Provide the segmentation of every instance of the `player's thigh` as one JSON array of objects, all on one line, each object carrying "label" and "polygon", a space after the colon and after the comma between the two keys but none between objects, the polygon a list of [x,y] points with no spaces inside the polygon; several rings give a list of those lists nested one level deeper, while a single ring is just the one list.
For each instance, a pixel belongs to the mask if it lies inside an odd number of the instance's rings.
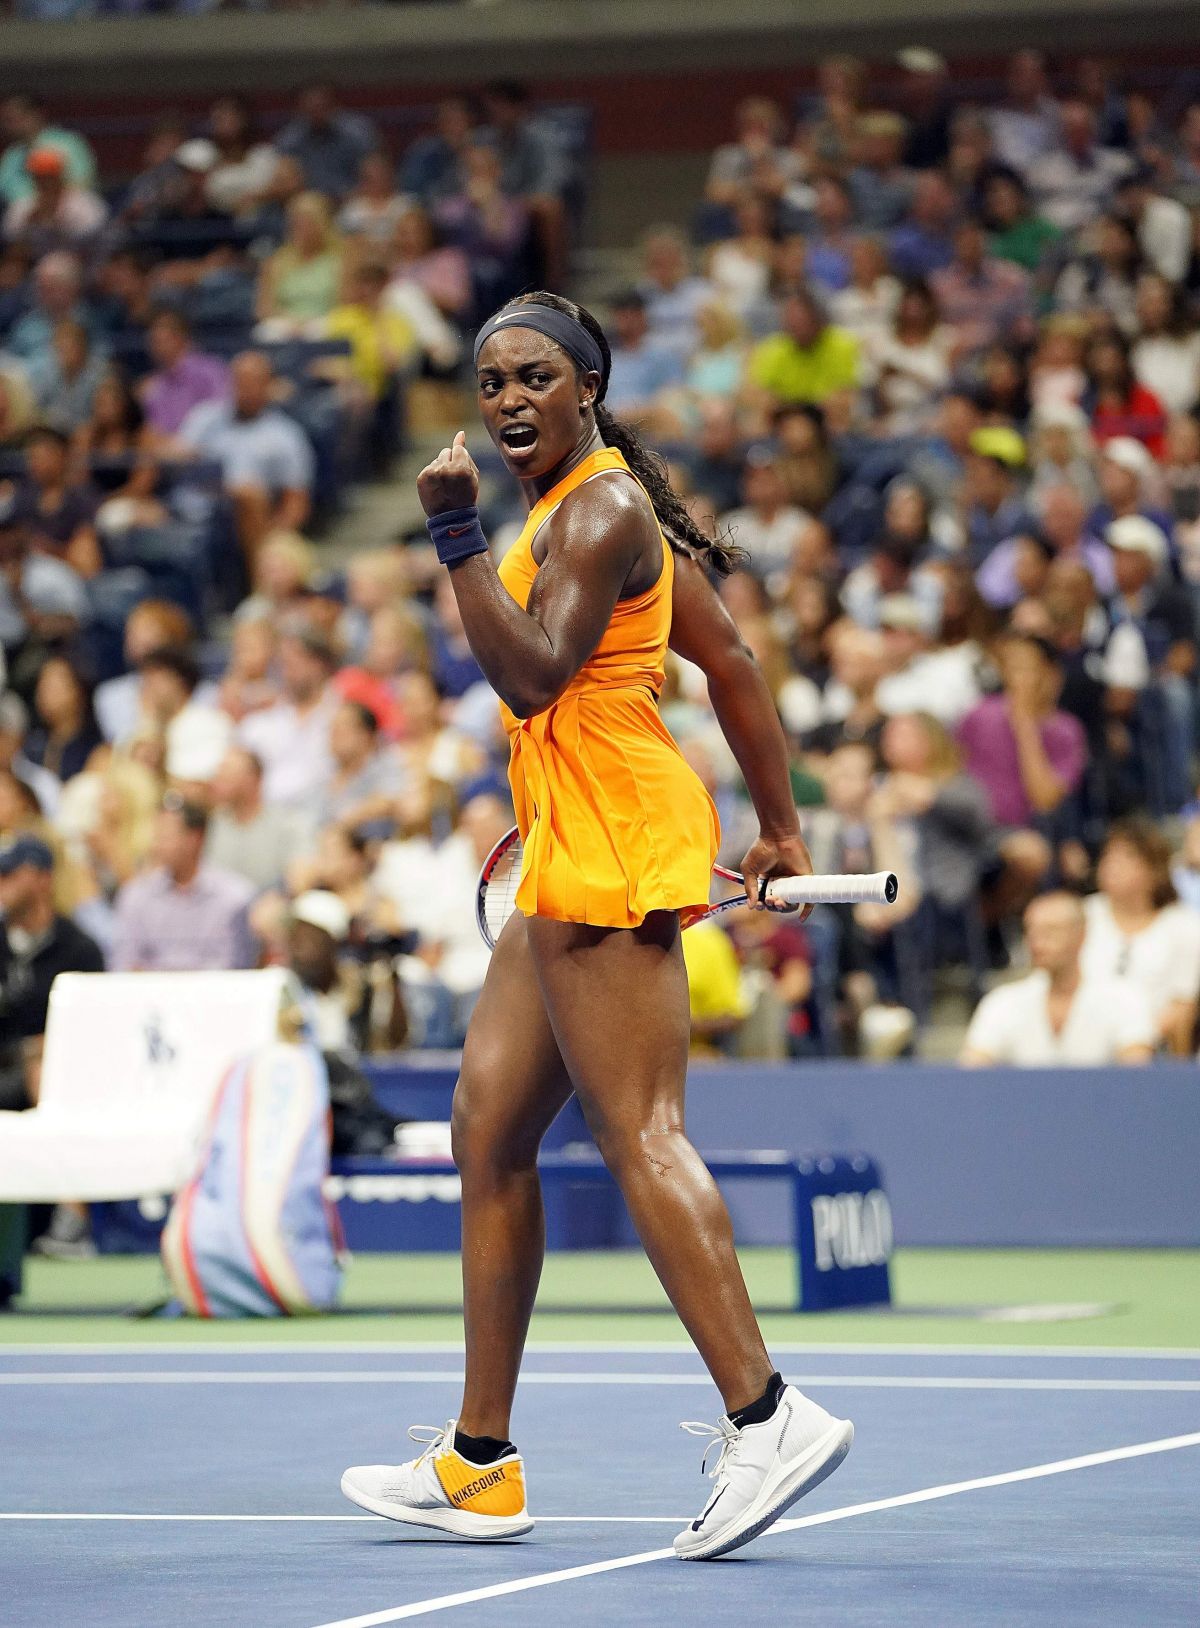
[{"label": "player's thigh", "polygon": [[684,1091],[690,1029],[687,978],[676,915],[656,911],[639,929],[609,930],[532,918],[528,923],[528,940],[553,1032],[592,1130],[602,1146],[616,1138],[682,1130]]},{"label": "player's thigh", "polygon": [[547,1128],[572,1093],[571,1081],[552,1030],[531,955],[524,916],[514,913],[501,934],[468,1027],[453,1109],[455,1159],[461,1166],[485,1158],[492,1164],[524,1165],[534,1157]]}]

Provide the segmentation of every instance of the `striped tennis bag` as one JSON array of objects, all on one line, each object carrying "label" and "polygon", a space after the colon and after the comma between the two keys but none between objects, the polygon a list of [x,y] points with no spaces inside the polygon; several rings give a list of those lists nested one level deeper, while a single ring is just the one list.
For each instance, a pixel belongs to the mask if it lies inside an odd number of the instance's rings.
[{"label": "striped tennis bag", "polygon": [[169,1279],[185,1311],[201,1317],[280,1316],[330,1309],[337,1299],[342,1269],[338,1218],[321,1193],[330,1158],[328,1078],[319,1052],[309,1044],[275,1043],[232,1065],[219,1088],[197,1172],[177,1196],[162,1236],[162,1256]]}]

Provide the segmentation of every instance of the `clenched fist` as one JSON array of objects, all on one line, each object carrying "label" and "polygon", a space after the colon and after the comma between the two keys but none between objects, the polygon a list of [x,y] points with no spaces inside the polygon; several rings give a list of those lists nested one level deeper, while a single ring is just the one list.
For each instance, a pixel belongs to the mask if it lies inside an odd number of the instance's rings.
[{"label": "clenched fist", "polygon": [[444,448],[434,460],[423,469],[417,479],[417,491],[426,515],[431,518],[442,513],[477,505],[479,491],[479,472],[466,446],[465,432],[458,431],[450,448]]}]

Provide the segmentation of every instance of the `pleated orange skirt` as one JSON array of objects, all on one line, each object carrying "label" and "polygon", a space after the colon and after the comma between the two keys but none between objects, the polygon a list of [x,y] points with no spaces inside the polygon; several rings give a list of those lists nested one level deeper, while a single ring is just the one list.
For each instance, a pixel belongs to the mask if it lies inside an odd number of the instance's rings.
[{"label": "pleated orange skirt", "polygon": [[706,904],[721,833],[714,802],[664,726],[651,692],[644,686],[609,687],[568,692],[542,714],[516,722],[511,741],[510,781],[525,858],[516,903],[522,913],[606,927],[637,927],[653,910],[687,911]]}]

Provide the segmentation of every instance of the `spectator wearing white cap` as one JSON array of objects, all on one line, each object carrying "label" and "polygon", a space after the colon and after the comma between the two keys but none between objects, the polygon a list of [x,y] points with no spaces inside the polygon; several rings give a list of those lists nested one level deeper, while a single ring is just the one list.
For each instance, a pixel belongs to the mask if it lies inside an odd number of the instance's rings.
[{"label": "spectator wearing white cap", "polygon": [[1134,719],[1139,696],[1151,686],[1162,700],[1165,738],[1156,759],[1160,764],[1161,784],[1157,789],[1169,809],[1177,810],[1190,794],[1196,716],[1194,684],[1197,667],[1196,611],[1190,593],[1166,572],[1168,553],[1167,540],[1160,528],[1140,515],[1133,515],[1114,521],[1104,534],[1112,555],[1115,587],[1108,604],[1112,630],[1105,652],[1105,676],[1109,691],[1109,709],[1119,717]]},{"label": "spectator wearing white cap", "polygon": [[316,1045],[323,1051],[341,1051],[351,1045],[349,1015],[338,982],[339,953],[346,943],[350,928],[350,912],[338,895],[328,890],[313,888],[302,893],[291,903],[288,915],[287,944],[289,965],[307,991],[309,1009]]},{"label": "spectator wearing white cap", "polygon": [[1034,971],[1027,977],[998,987],[984,997],[973,1016],[959,1060],[971,1067],[1010,1065],[1031,1067],[1098,1066],[1117,1063],[1134,1064],[1150,1061],[1157,1037],[1149,1003],[1141,992],[1104,973],[1081,965],[1087,923],[1082,901],[1075,895],[1057,891],[1037,897],[1025,911],[1025,937]]},{"label": "spectator wearing white cap", "polygon": [[1108,605],[1115,627],[1132,624],[1141,634],[1151,670],[1190,676],[1196,668],[1196,637],[1195,614],[1189,594],[1166,574],[1168,547],[1166,535],[1154,522],[1136,514],[1113,521],[1104,534],[1112,557],[1114,589]]},{"label": "spectator wearing white cap", "polygon": [[[219,160],[219,153],[214,143],[205,138],[192,138],[181,143],[175,150],[161,186],[147,213],[159,224],[202,226],[209,223],[215,228],[229,221],[229,215],[214,205],[209,194],[209,179]],[[189,243],[184,252],[190,256],[195,250]]]},{"label": "spectator wearing white cap", "polygon": [[1035,407],[1029,444],[1029,458],[1032,474],[1027,496],[1031,506],[1035,506],[1044,493],[1054,486],[1065,485],[1072,487],[1084,497],[1090,511],[1099,499],[1088,417],[1075,402],[1050,398],[1042,401]]},{"label": "spectator wearing white cap", "polygon": [[1096,536],[1104,536],[1108,527],[1114,520],[1138,514],[1154,522],[1170,541],[1173,523],[1171,514],[1159,504],[1160,476],[1154,457],[1143,443],[1129,436],[1118,436],[1106,442],[1102,450],[1099,475],[1102,501],[1090,518],[1089,528]]}]

